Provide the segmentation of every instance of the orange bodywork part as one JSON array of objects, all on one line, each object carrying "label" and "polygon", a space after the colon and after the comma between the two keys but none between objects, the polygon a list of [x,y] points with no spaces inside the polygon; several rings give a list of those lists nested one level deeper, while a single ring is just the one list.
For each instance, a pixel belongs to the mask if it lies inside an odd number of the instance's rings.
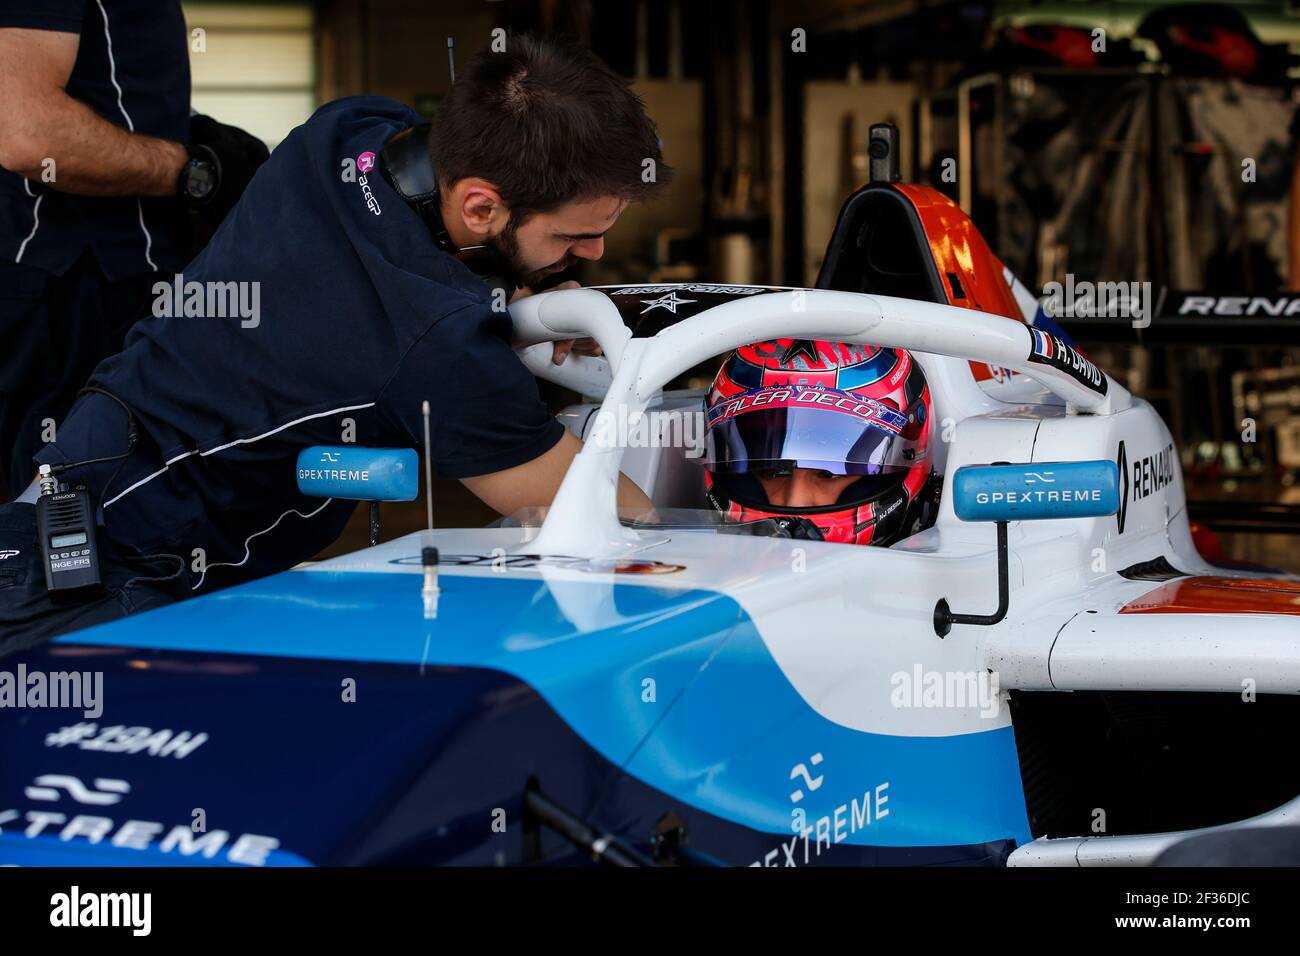
[{"label": "orange bodywork part", "polygon": [[[893,186],[914,205],[926,237],[949,304],[1023,321],[1022,314],[1004,274],[1004,266],[991,250],[973,223],[957,204],[933,188],[919,184],[899,183]],[[1006,372],[983,363],[970,362],[976,381],[1002,377]],[[965,295],[958,298],[953,281],[954,275]]]},{"label": "orange bodywork part", "polygon": [[1227,613],[1300,615],[1300,581],[1234,578],[1211,576],[1196,576],[1166,583],[1129,602],[1119,612],[1123,614],[1164,613]]},{"label": "orange bodywork part", "polygon": [[1189,528],[1195,549],[1205,560],[1215,564],[1224,564],[1229,561],[1218,535],[1199,521],[1189,521]]}]

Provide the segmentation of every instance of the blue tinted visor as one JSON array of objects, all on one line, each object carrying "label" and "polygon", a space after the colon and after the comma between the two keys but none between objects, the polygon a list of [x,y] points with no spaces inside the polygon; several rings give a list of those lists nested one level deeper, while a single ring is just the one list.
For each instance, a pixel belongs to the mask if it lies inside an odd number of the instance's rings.
[{"label": "blue tinted visor", "polygon": [[710,471],[736,475],[756,470],[797,467],[824,471],[839,475],[887,475],[904,472],[914,465],[917,457],[916,443],[902,436],[908,418],[891,406],[841,390],[792,386],[774,386],[746,392],[718,402],[706,412],[705,449],[701,461]]}]

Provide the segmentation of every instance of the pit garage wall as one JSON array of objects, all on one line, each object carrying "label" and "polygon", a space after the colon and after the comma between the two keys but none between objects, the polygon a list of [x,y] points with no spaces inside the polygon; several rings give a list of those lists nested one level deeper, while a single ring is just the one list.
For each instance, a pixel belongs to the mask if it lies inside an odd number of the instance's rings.
[{"label": "pit garage wall", "polygon": [[317,107],[316,12],[309,1],[268,4],[239,4],[189,0],[181,5],[187,23],[191,81],[191,106],[197,111],[242,128],[263,140],[273,150],[291,129],[303,122]]},{"label": "pit garage wall", "polygon": [[674,180],[662,197],[649,204],[634,204],[627,209],[606,239],[606,261],[615,265],[617,274],[602,277],[602,281],[638,281],[652,273],[655,264],[652,255],[656,238],[665,229],[686,233],[699,230],[705,202],[703,164],[703,85],[699,80],[685,79],[640,79],[633,82],[633,89],[641,96],[658,127],[665,159],[674,170]]},{"label": "pit garage wall", "polygon": [[912,103],[918,93],[911,83],[848,81],[812,81],[805,84],[803,96],[804,124],[803,150],[804,242],[803,284],[814,286],[839,211],[846,198],[867,181],[867,142],[870,125],[889,121],[900,128],[901,170],[911,169],[912,129]]},{"label": "pit garage wall", "polygon": [[362,93],[387,96],[415,105],[440,99],[451,88],[445,38],[455,38],[457,64],[463,64],[472,53],[487,45],[497,21],[496,5],[468,0],[339,0],[325,5],[319,16],[318,42],[319,74],[318,89],[321,102]]}]

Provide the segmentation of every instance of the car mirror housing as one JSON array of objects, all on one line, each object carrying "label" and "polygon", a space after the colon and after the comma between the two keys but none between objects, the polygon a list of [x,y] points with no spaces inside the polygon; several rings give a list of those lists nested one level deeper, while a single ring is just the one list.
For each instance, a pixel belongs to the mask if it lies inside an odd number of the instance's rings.
[{"label": "car mirror housing", "polygon": [[1119,508],[1119,479],[1117,463],[1107,460],[964,466],[955,472],[952,489],[954,512],[963,521],[1010,521],[1092,517],[1113,515]]},{"label": "car mirror housing", "polygon": [[300,492],[309,496],[365,501],[409,501],[417,498],[419,482],[419,466],[417,452],[408,448],[375,448],[346,446],[309,446],[299,453],[296,467],[297,485]]},{"label": "car mirror housing", "polygon": [[1011,464],[1003,462],[986,465],[964,466],[954,473],[952,493],[954,510],[961,521],[995,521],[997,529],[998,606],[992,614],[953,613],[946,598],[938,600],[933,616],[935,633],[941,638],[946,637],[954,624],[989,626],[1002,622],[1009,608],[1009,587],[1007,527],[1009,521],[1093,517],[1115,514],[1119,507],[1119,470],[1116,462],[1105,460]]}]

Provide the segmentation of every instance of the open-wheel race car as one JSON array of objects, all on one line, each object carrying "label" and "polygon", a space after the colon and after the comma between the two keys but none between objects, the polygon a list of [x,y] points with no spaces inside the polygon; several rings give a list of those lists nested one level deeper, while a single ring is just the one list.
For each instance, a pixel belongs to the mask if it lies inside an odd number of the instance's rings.
[{"label": "open-wheel race car", "polygon": [[[102,670],[106,705],[102,720],[36,710],[0,724],[0,864],[612,864],[855,865],[928,864],[1092,865],[1149,863],[1190,832],[1294,823],[1300,808],[1300,764],[1290,756],[1300,690],[1300,580],[1266,569],[1213,565],[1201,556],[1187,518],[1179,454],[1162,419],[1056,331],[955,205],[924,186],[874,182],[845,203],[816,289],[689,284],[614,286],[537,294],[511,307],[525,365],[584,396],[561,417],[585,442],[551,508],[484,528],[430,530],[66,637],[6,662],[10,668]],[[664,435],[703,409],[704,390],[673,389],[684,374],[747,344],[784,338],[907,349],[929,383],[939,504],[933,522],[885,548],[796,538],[771,521],[731,522],[708,507],[696,449]],[[414,497],[418,458],[409,450],[311,448],[300,461],[339,463],[326,484],[304,482],[304,492],[365,500]],[[647,492],[655,511],[620,516],[615,490],[620,470]],[[551,341],[593,337],[604,352],[550,365]],[[648,423],[650,441],[627,441],[625,423]]]}]

